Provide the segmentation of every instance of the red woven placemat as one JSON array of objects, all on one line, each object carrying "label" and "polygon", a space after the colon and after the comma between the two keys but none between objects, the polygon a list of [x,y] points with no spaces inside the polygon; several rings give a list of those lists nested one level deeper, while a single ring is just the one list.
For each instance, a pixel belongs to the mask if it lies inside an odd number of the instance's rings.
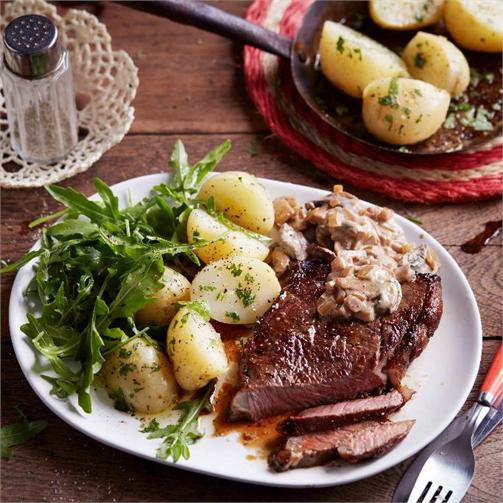
[{"label": "red woven placemat", "polygon": [[[402,200],[428,203],[473,201],[494,197],[503,193],[503,174],[502,137],[473,151],[431,156],[416,156],[395,154],[370,147],[333,129],[311,111],[297,92],[291,76],[288,62],[254,48],[245,47],[245,73],[248,90],[258,109],[271,129],[288,146],[319,168],[348,183]],[[313,0],[255,0],[247,12],[247,19],[274,31],[293,37],[307,9]]]}]

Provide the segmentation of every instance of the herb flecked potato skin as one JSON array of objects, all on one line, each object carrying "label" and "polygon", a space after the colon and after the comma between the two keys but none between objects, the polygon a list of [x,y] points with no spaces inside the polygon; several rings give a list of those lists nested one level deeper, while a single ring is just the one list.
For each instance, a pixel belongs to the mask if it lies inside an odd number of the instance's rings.
[{"label": "herb flecked potato skin", "polygon": [[216,241],[195,250],[198,257],[206,264],[225,257],[232,256],[248,256],[263,260],[267,257],[269,250],[267,245],[243,232],[230,229],[215,218],[203,210],[199,209],[194,209],[191,213],[187,221],[187,234],[189,243],[193,243],[197,237],[203,239],[210,241],[216,240]]},{"label": "herb flecked potato skin", "polygon": [[501,52],[503,48],[503,3],[499,0],[446,0],[444,11],[444,19],[447,29],[454,40],[457,44],[464,48],[476,51],[495,53]]},{"label": "herb flecked potato skin", "polygon": [[393,52],[384,46],[364,35],[342,24],[330,21],[326,21],[323,26],[319,49],[321,69],[326,78],[333,84],[349,95],[361,99],[363,91],[368,84],[374,80],[386,77],[400,76],[407,77],[408,71],[403,61]]},{"label": "herb flecked potato skin", "polygon": [[170,323],[167,334],[166,345],[168,354],[173,366],[177,382],[185,390],[192,391],[202,388],[211,380],[227,371],[228,363],[224,347],[219,334],[213,327],[210,322],[198,312],[188,307],[182,307]]},{"label": "herb flecked potato skin", "polygon": [[444,4],[444,0],[370,0],[369,5],[370,16],[375,23],[386,29],[399,30],[409,30],[418,29],[435,24],[439,21],[442,15]]},{"label": "herb flecked potato skin", "polygon": [[139,337],[130,341],[109,355],[103,367],[102,372],[108,392],[115,401],[116,407],[122,410],[127,409],[143,413],[157,413],[172,407],[178,399],[178,387],[170,364],[166,355]]},{"label": "herb flecked potato skin", "polygon": [[230,324],[250,324],[256,322],[275,301],[281,290],[278,280],[272,268],[262,261],[248,257],[230,257],[210,264],[203,268],[195,277],[192,283],[191,299],[205,301],[208,305],[212,318],[220,322]]},{"label": "herb flecked potato skin", "polygon": [[217,210],[222,212],[237,225],[257,233],[268,234],[274,225],[274,211],[271,199],[265,189],[254,176],[245,172],[235,171],[230,171],[213,176],[205,182],[200,191],[199,196],[201,200],[206,201],[212,196]]},{"label": "herb flecked potato skin", "polygon": [[362,113],[365,126],[375,137],[387,143],[398,145],[405,145],[417,143],[429,137],[440,128],[446,116],[450,101],[450,97],[447,91],[439,89],[426,82],[410,79],[385,78],[373,82],[366,87],[363,96],[363,108]]},{"label": "herb flecked potato skin", "polygon": [[182,301],[190,299],[190,282],[180,273],[166,266],[161,281],[164,285],[158,292],[151,296],[152,300],[145,305],[142,309],[136,312],[135,317],[136,322],[142,326],[167,326],[175,314],[176,310],[176,303]]},{"label": "herb flecked potato skin", "polygon": [[470,71],[468,63],[462,52],[452,43],[444,37],[424,32],[418,32],[407,45],[402,55],[411,76],[415,79],[423,80],[449,92],[451,96],[457,96],[463,93],[469,85],[470,79]]}]

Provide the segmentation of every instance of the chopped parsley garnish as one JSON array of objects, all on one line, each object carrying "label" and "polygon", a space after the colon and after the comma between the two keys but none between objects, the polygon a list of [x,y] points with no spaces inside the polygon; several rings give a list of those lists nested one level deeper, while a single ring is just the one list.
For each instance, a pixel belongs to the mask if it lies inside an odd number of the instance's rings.
[{"label": "chopped parsley garnish", "polygon": [[238,322],[236,321],[240,321],[240,317],[238,313],[234,312],[226,312],[225,315],[227,317],[233,321]]},{"label": "chopped parsley garnish", "polygon": [[160,371],[161,368],[158,362],[155,362],[151,364],[149,368],[151,369],[152,373]]},{"label": "chopped parsley garnish", "polygon": [[221,291],[217,293],[216,298],[217,301],[221,301],[223,300],[225,296],[225,292],[223,291]]},{"label": "chopped parsley garnish", "polygon": [[419,68],[423,68],[426,63],[426,60],[421,53],[417,52],[414,59],[414,63],[415,67]]},{"label": "chopped parsley garnish", "polygon": [[199,290],[204,291],[212,291],[216,290],[216,287],[211,285],[200,285],[199,288]]},{"label": "chopped parsley garnish", "polygon": [[241,264],[231,264],[228,269],[229,269],[232,275],[232,276],[237,277],[241,275],[243,271],[242,272]]},{"label": "chopped parsley garnish", "polygon": [[461,111],[465,111],[469,110],[473,108],[473,105],[469,103],[465,102],[461,102],[463,103],[459,103],[456,108]]},{"label": "chopped parsley garnish", "polygon": [[359,48],[354,48],[353,51],[359,56],[359,60],[362,61],[362,56],[361,49]]},{"label": "chopped parsley garnish", "polygon": [[119,351],[119,358],[121,359],[125,359],[129,358],[130,355],[131,357],[132,351],[125,348],[126,347],[121,347]]},{"label": "chopped parsley garnish", "polygon": [[247,283],[253,283],[255,282],[255,278],[249,273],[247,271],[244,278]]},{"label": "chopped parsley garnish", "polygon": [[390,130],[393,124],[393,116],[389,114],[387,114],[384,116],[384,120],[389,124],[389,128],[388,129]]},{"label": "chopped parsley garnish", "polygon": [[119,370],[119,374],[125,376],[129,373],[133,371],[137,368],[136,364],[132,363],[124,363],[120,366]]},{"label": "chopped parsley garnish", "polygon": [[423,114],[420,114],[418,118],[416,119],[415,123],[418,123],[416,124],[420,123],[423,117]]},{"label": "chopped parsley garnish", "polygon": [[454,113],[450,113],[445,120],[443,124],[443,127],[447,129],[451,129],[455,128],[456,122],[456,116]]},{"label": "chopped parsley garnish", "polygon": [[415,90],[413,90],[415,94],[421,97],[422,97],[422,91],[421,93],[420,89],[416,88],[413,89]]},{"label": "chopped parsley garnish", "polygon": [[398,108],[397,96],[399,88],[398,79],[397,77],[393,77],[390,82],[387,95],[383,97],[379,98],[378,103],[383,106],[390,106],[393,108]]},{"label": "chopped parsley garnish", "polygon": [[122,412],[131,412],[131,408],[127,402],[125,398],[123,390],[119,388],[112,394],[112,398],[114,399],[114,408]]},{"label": "chopped parsley garnish", "polygon": [[343,37],[339,36],[337,41],[336,46],[337,51],[341,53],[341,55],[344,51],[344,47],[345,41]]},{"label": "chopped parsley garnish", "polygon": [[411,111],[412,110],[408,107],[406,106],[402,108],[402,110],[408,118],[409,116],[410,118]]},{"label": "chopped parsley garnish", "polygon": [[256,296],[251,292],[253,291],[249,288],[243,288],[240,284],[235,290],[236,295],[242,302],[245,307],[247,307],[251,305],[255,300]]}]

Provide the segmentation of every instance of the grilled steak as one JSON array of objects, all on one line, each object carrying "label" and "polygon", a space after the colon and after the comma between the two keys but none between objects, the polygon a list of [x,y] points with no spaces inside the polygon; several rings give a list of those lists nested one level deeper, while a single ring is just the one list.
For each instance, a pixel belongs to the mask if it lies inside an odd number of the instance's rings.
[{"label": "grilled steak", "polygon": [[392,448],[407,435],[414,424],[415,420],[379,423],[381,422],[370,421],[354,424],[321,433],[310,434],[288,438],[285,443],[280,449],[269,456],[269,466],[276,471],[285,471],[289,469],[304,467],[309,467],[325,463],[335,458],[340,457],[350,462],[355,462],[383,454]]},{"label": "grilled steak", "polygon": [[414,282],[402,284],[402,300],[398,309],[371,322],[322,318],[316,312],[316,301],[324,290],[324,283],[330,267],[327,263],[306,260],[292,263],[287,273],[285,286],[278,300],[256,324],[253,336],[243,352],[240,370],[241,387],[231,403],[230,419],[255,419],[356,397],[386,387],[389,373],[391,382],[399,380],[410,363],[421,351],[437,327],[442,310],[440,278],[432,274],[418,274]]},{"label": "grilled steak", "polygon": [[291,416],[282,421],[278,426],[278,431],[286,435],[299,435],[332,429],[338,426],[359,422],[371,419],[381,419],[400,408],[406,401],[400,392],[394,390],[387,394],[352,400],[339,402],[335,404],[325,405],[307,409],[295,416]]}]

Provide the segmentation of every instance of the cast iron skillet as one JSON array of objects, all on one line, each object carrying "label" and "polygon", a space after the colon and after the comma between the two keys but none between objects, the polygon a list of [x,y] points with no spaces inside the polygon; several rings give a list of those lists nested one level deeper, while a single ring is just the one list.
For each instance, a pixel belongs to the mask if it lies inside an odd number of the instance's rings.
[{"label": "cast iron skillet", "polygon": [[[165,17],[177,22],[194,26],[261,49],[290,61],[291,74],[298,92],[313,111],[335,129],[366,144],[385,150],[409,154],[439,154],[462,151],[476,147],[496,137],[501,129],[502,112],[492,107],[500,101],[502,80],[500,55],[463,51],[472,67],[477,72],[465,95],[451,101],[453,109],[449,127],[442,126],[432,137],[418,144],[405,147],[397,147],[380,142],[367,132],[361,117],[361,101],[346,95],[327,81],[319,69],[318,50],[320,35],[324,20],[333,20],[341,22],[364,33],[398,53],[414,35],[416,31],[402,32],[381,29],[369,18],[367,2],[351,1],[317,0],[309,8],[293,40],[197,0],[161,0],[146,2],[120,2],[124,5]],[[490,113],[486,116],[492,124],[491,131],[476,131],[470,124],[470,114],[475,112],[482,106]],[[466,101],[473,105],[472,112],[456,111],[456,105]],[[445,35],[443,26],[436,26],[430,31]]]}]

